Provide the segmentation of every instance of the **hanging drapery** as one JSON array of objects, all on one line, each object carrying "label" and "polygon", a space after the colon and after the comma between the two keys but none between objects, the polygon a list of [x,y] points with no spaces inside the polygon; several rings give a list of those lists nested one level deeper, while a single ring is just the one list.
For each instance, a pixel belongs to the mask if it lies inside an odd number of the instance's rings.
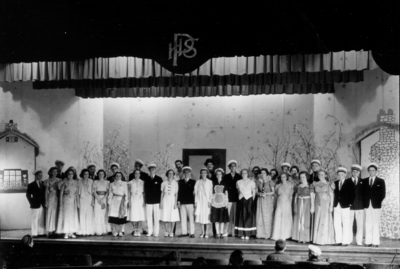
[{"label": "hanging drapery", "polygon": [[309,55],[285,55],[242,57],[229,57],[213,58],[209,60],[194,71],[183,75],[173,74],[152,60],[132,57],[98,58],[72,62],[49,62],[6,64],[0,65],[0,81],[12,82],[17,81],[33,81],[34,89],[74,88],[78,96],[85,97],[130,97],[147,96],[164,97],[187,96],[239,95],[260,94],[291,93],[321,93],[334,91],[333,83],[359,82],[363,80],[363,71],[378,68],[369,51],[351,51],[349,52],[332,52],[327,54]]}]

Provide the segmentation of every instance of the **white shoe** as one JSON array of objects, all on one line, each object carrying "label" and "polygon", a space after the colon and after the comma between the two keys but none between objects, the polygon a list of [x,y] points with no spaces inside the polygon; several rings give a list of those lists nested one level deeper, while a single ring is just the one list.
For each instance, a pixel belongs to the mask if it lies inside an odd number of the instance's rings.
[{"label": "white shoe", "polygon": [[64,239],[68,239],[68,235],[66,234],[64,237]]},{"label": "white shoe", "polygon": [[245,236],[242,236],[241,239],[244,240],[245,238]]},{"label": "white shoe", "polygon": [[75,238],[77,237],[73,234],[69,235],[72,237],[70,238]]},{"label": "white shoe", "polygon": [[149,233],[148,232],[147,237],[151,237],[153,235]]},{"label": "white shoe", "polygon": [[245,240],[249,240],[249,237],[247,236],[246,235]]}]

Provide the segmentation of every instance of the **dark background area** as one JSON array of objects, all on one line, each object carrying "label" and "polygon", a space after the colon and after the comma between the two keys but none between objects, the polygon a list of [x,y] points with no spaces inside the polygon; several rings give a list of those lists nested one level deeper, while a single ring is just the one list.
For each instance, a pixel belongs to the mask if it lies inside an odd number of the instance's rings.
[{"label": "dark background area", "polygon": [[42,1],[20,0],[0,1],[0,63],[42,61],[75,60],[99,57],[132,56],[164,60],[168,56],[167,49],[175,33],[187,33],[199,39],[198,46],[208,53],[198,56],[205,58],[224,56],[250,56],[264,54],[282,54],[325,53],[329,51],[356,50],[374,50],[374,54],[398,56],[400,47],[399,12],[400,1],[320,1],[311,3],[307,1],[195,1],[145,1],[141,0],[129,1],[106,1],[46,0]]}]

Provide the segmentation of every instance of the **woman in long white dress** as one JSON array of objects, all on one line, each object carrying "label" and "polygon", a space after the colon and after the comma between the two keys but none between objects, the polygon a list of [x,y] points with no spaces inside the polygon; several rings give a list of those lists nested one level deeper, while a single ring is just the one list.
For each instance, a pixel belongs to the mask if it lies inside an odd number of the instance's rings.
[{"label": "woman in long white dress", "polygon": [[285,240],[290,238],[292,233],[293,216],[292,213],[292,201],[294,186],[289,180],[289,175],[286,173],[282,173],[279,178],[278,183],[275,188],[276,200],[276,208],[274,218],[273,230],[271,239],[276,240],[280,239]]},{"label": "woman in long white dress", "polygon": [[110,186],[110,182],[106,180],[106,172],[101,168],[97,173],[98,180],[94,180],[93,185],[94,207],[94,218],[93,216],[94,222],[94,231],[93,231],[95,235],[103,235],[109,233],[108,224],[108,220],[107,199],[108,195]]},{"label": "woman in long white dress", "polygon": [[46,229],[48,233],[48,238],[54,238],[57,227],[57,216],[59,203],[58,198],[59,200],[58,193],[58,183],[62,180],[56,177],[58,172],[57,167],[53,167],[48,170],[49,179],[45,180],[44,184],[46,188],[46,193],[45,197],[46,201],[45,203],[46,209]]},{"label": "woman in long white dress", "polygon": [[63,180],[60,190],[60,206],[62,217],[62,222],[60,231],[56,231],[59,233],[65,233],[64,239],[69,237],[73,238],[77,237],[73,234],[79,232],[78,209],[78,191],[79,187],[77,181],[73,179],[75,174],[74,170],[70,169],[66,171],[67,178]]},{"label": "woman in long white dress", "polygon": [[140,236],[140,222],[145,221],[146,219],[146,215],[144,197],[144,181],[140,178],[141,172],[139,169],[133,170],[134,177],[135,178],[128,183],[128,221],[132,222],[133,229],[132,236]]},{"label": "woman in long white dress", "polygon": [[175,222],[180,221],[179,211],[177,205],[177,196],[179,187],[177,182],[175,179],[175,173],[171,168],[166,172],[167,180],[161,184],[161,191],[162,191],[160,207],[160,220],[164,222],[165,230],[165,237],[169,236],[173,238],[173,227]]},{"label": "woman in long white dress", "polygon": [[110,190],[108,198],[109,210],[109,216],[108,221],[111,225],[112,233],[114,237],[119,236],[123,236],[122,229],[123,225],[127,222],[127,208],[128,198],[127,187],[126,182],[122,181],[123,176],[121,172],[116,172],[114,175],[114,181],[110,185]]},{"label": "woman in long white dress", "polygon": [[200,170],[200,179],[196,182],[194,192],[195,190],[195,222],[201,224],[202,232],[199,238],[209,238],[208,232],[208,228],[210,223],[211,205],[211,200],[213,192],[213,185],[212,181],[207,178],[208,171],[205,167]]},{"label": "woman in long white dress", "polygon": [[83,169],[80,174],[80,178],[78,179],[79,191],[78,190],[79,197],[79,201],[78,205],[79,209],[79,230],[78,235],[84,236],[93,235],[93,208],[94,204],[93,197],[93,180],[89,178],[90,173],[88,169]]}]

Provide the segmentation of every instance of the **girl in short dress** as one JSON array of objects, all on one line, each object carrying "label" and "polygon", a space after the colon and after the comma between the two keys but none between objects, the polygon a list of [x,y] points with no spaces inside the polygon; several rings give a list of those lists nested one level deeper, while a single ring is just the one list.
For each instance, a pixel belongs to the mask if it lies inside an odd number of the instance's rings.
[{"label": "girl in short dress", "polygon": [[140,178],[141,172],[139,169],[133,170],[134,179],[129,182],[128,185],[128,221],[132,222],[133,230],[132,235],[136,237],[140,237],[140,222],[144,221],[146,220],[144,196],[144,181]]},{"label": "girl in short dress", "polygon": [[224,181],[222,177],[223,177],[224,170],[221,168],[215,169],[215,173],[216,177],[213,181],[213,195],[211,201],[211,216],[210,221],[215,224],[216,231],[215,238],[218,239],[222,239],[223,235],[222,234],[224,230],[224,223],[229,222],[229,217],[227,208],[228,204],[228,195],[229,183]]},{"label": "girl in short dress", "polygon": [[116,172],[114,175],[114,181],[110,185],[110,190],[108,198],[109,210],[109,216],[108,221],[111,225],[112,233],[114,237],[119,236],[123,236],[122,229],[123,225],[127,222],[126,220],[128,196],[126,182],[122,181],[123,176],[121,172]]},{"label": "girl in short dress", "polygon": [[213,190],[213,185],[212,181],[207,178],[208,171],[205,167],[200,170],[200,180],[197,181],[195,185],[195,222],[200,223],[202,228],[202,232],[199,238],[208,238],[208,228],[210,221],[211,205],[211,201]]},{"label": "girl in short dress", "polygon": [[110,186],[110,182],[106,180],[106,172],[101,168],[97,173],[98,180],[94,180],[93,184],[94,206],[94,235],[103,235],[109,233],[108,220],[107,199],[109,191]]},{"label": "girl in short dress", "polygon": [[161,185],[161,191],[162,191],[160,207],[160,220],[164,222],[165,230],[165,237],[169,236],[173,238],[173,231],[174,223],[181,220],[180,219],[179,213],[177,205],[178,184],[175,178],[175,172],[170,168],[166,173],[167,180],[164,181]]},{"label": "girl in short dress", "polygon": [[46,200],[45,204],[46,208],[46,229],[49,238],[54,238],[57,226],[56,225],[58,209],[58,183],[62,180],[56,177],[58,172],[57,167],[51,167],[48,172],[49,178],[44,183],[46,190],[46,194],[45,198]]}]

